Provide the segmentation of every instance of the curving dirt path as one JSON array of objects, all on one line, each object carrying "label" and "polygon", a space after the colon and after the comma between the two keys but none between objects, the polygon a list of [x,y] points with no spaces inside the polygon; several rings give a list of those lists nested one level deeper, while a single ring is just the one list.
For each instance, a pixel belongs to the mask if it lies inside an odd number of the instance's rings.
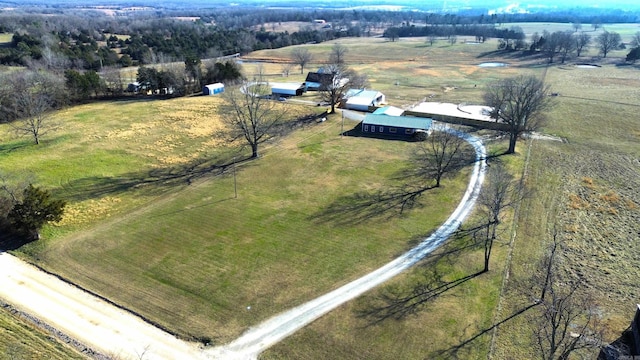
[{"label": "curving dirt path", "polygon": [[207,352],[217,359],[255,359],[260,353],[333,309],[394,277],[418,262],[444,242],[460,225],[470,212],[474,206],[482,185],[486,169],[486,151],[480,139],[442,126],[435,130],[452,132],[463,138],[473,146],[476,154],[476,160],[468,187],[459,205],[451,215],[432,235],[425,239],[417,246],[401,256],[382,267],[354,281],[320,297],[278,315],[250,329],[239,338],[228,345],[215,348]]},{"label": "curving dirt path", "polygon": [[390,279],[415,264],[440,245],[457,229],[473,208],[482,184],[486,168],[486,150],[478,138],[443,127],[436,130],[453,132],[462,137],[475,148],[476,159],[470,182],[461,202],[445,223],[416,247],[391,262],[369,274],[316,299],[280,314],[250,329],[238,339],[222,347],[203,349],[198,344],[185,342],[145,322],[139,318],[28,264],[7,253],[0,253],[0,298],[22,312],[29,314],[99,353],[118,359],[254,359],[260,353],[333,309]]}]

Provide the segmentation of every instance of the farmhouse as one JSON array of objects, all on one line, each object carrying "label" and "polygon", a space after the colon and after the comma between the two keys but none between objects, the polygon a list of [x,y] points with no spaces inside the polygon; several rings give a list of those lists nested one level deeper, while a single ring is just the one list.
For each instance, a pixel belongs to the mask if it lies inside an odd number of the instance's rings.
[{"label": "farmhouse", "polygon": [[432,119],[428,118],[413,117],[407,116],[395,116],[375,113],[366,115],[361,124],[361,130],[364,134],[388,137],[405,138],[413,138],[418,133],[426,134],[430,133],[432,124]]},{"label": "farmhouse", "polygon": [[386,102],[385,95],[378,91],[373,90],[357,89],[349,89],[345,95],[345,99],[343,107],[347,109],[361,111],[368,111],[372,107],[376,107]]},{"label": "farmhouse", "polygon": [[[321,91],[326,90],[328,85],[332,84],[334,80],[334,74],[328,73],[324,73],[321,68],[318,72],[309,72],[306,78],[304,83],[305,91]],[[343,86],[349,80],[344,78],[343,78],[338,81],[338,86]]]},{"label": "farmhouse", "polygon": [[302,83],[271,83],[272,95],[281,96],[299,96],[303,94],[305,90],[305,85]]},{"label": "farmhouse", "polygon": [[224,92],[224,84],[220,83],[216,83],[212,84],[204,85],[203,90],[203,95],[213,95],[218,94]]}]

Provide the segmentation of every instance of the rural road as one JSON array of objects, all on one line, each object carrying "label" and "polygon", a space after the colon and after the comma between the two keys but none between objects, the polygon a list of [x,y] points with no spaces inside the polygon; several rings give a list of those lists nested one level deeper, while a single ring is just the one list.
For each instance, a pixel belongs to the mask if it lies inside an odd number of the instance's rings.
[{"label": "rural road", "polygon": [[[180,340],[145,322],[139,318],[32,266],[27,264],[7,253],[0,253],[0,299],[20,310],[37,318],[65,334],[100,353],[120,359],[236,359],[254,359],[261,352],[344,303],[385,282],[415,264],[439,246],[457,229],[473,208],[482,185],[486,168],[485,158],[486,151],[480,140],[467,134],[455,132],[475,148],[476,159],[469,184],[461,202],[445,223],[413,249],[375,271],[318,298],[280,314],[246,331],[240,338],[225,346],[204,349],[195,344]],[[442,126],[439,131],[454,131]]]},{"label": "rural road", "polygon": [[95,351],[114,359],[143,359],[148,360],[171,359],[207,359],[196,344],[185,342],[145,322],[139,318],[63,281],[32,266],[7,253],[0,253],[0,299],[21,311],[35,317]]}]

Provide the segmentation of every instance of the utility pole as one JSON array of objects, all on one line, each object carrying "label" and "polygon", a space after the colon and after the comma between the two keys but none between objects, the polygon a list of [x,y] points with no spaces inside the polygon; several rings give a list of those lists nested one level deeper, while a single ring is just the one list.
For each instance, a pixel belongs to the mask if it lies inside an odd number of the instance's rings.
[{"label": "utility pole", "polygon": [[237,199],[238,195],[237,192],[237,188],[236,171],[236,160],[234,157],[233,164],[233,171],[234,189],[234,199]]}]

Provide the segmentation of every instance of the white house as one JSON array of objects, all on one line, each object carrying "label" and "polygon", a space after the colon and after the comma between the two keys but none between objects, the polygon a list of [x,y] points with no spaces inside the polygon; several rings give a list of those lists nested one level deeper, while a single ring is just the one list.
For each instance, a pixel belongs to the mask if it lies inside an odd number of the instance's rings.
[{"label": "white house", "polygon": [[360,111],[369,111],[369,108],[373,106],[376,107],[382,104],[386,103],[385,95],[378,91],[373,90],[359,89],[349,89],[345,95],[346,100],[344,103],[344,107],[348,109]]}]

